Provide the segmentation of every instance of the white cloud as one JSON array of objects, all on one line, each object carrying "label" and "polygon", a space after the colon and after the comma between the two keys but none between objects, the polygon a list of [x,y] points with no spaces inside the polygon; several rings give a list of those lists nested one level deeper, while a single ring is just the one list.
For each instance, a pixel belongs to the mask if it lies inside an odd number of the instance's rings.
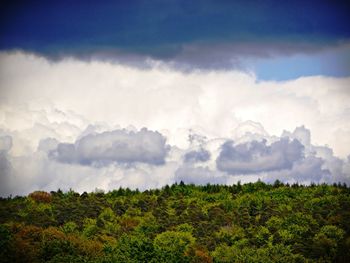
[{"label": "white cloud", "polygon": [[[228,183],[263,178],[267,180],[278,176],[287,180],[349,181],[350,169],[348,157],[350,146],[350,78],[310,77],[283,82],[257,82],[253,75],[235,71],[194,71],[185,73],[168,68],[165,64],[143,69],[99,61],[81,61],[68,58],[62,61],[50,62],[38,56],[22,53],[4,53],[0,54],[0,138],[11,138],[11,148],[7,139],[0,139],[0,149],[6,149],[1,156],[1,194],[24,193],[37,188],[43,189],[72,188],[84,191],[97,187],[108,189],[120,185],[136,188],[158,187],[185,177],[197,182],[213,182],[217,176]],[[234,176],[216,169],[216,160],[221,153],[220,146],[228,140],[234,140],[236,144],[245,144],[255,140],[260,144],[265,138],[267,146],[281,140],[280,135],[301,141],[305,149],[305,158],[293,160],[288,167],[279,164],[280,172],[275,169],[250,170]],[[126,134],[139,132],[143,126],[167,138],[159,144],[152,139],[146,148],[143,139],[131,146],[133,139],[127,140],[134,165],[127,168],[103,150],[112,149],[111,154],[116,157],[120,148],[106,145],[116,140],[112,135],[115,130],[127,129]],[[57,151],[63,145],[72,147],[76,159],[67,163],[62,162],[63,152]],[[87,154],[88,161],[107,159],[111,161],[97,167],[82,165],[82,157]],[[154,165],[152,160],[142,160],[143,156],[155,151],[161,154],[155,154],[157,160],[164,160],[165,164]],[[95,136],[84,150],[80,152],[80,142]],[[165,143],[171,146],[169,155],[163,156]],[[48,153],[56,149],[57,159],[49,158]],[[110,134],[104,140],[96,134]],[[202,151],[209,153],[210,159],[207,154],[201,155]],[[277,159],[285,156],[284,151]],[[92,145],[101,151],[94,151]],[[192,160],[185,164],[185,159]]]},{"label": "white cloud", "polygon": [[[61,126],[53,129],[64,132],[96,122],[105,122],[112,126],[119,125],[124,128],[132,125],[139,129],[143,127],[160,131],[167,130],[170,143],[186,147],[188,140],[178,135],[182,131],[191,128],[199,128],[205,131],[205,135],[213,138],[226,137],[243,121],[253,121],[261,124],[270,135],[279,135],[284,129],[291,130],[298,126],[304,125],[312,130],[314,144],[329,145],[338,156],[344,157],[349,154],[350,136],[349,106],[350,94],[349,90],[350,78],[310,77],[284,82],[257,82],[254,76],[236,71],[196,71],[184,73],[170,69],[163,65],[148,69],[143,69],[97,61],[86,62],[72,59],[67,59],[57,62],[49,62],[43,58],[23,53],[0,53],[1,95],[0,99],[2,120],[6,127],[15,130],[33,127],[36,122],[57,122]],[[64,117],[71,127],[64,127]],[[47,110],[47,120],[41,115]],[[72,111],[80,115],[73,117]],[[31,114],[25,114],[29,109]]]}]

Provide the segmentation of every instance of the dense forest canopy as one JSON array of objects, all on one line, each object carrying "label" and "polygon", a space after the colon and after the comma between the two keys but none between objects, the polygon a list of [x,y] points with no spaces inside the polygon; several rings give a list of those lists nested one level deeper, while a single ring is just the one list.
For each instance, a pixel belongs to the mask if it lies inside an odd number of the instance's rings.
[{"label": "dense forest canopy", "polygon": [[260,182],[227,186],[228,185],[214,185],[198,186],[181,183],[159,189],[140,191],[121,188],[107,193],[100,191],[79,194],[71,190],[67,192],[57,191],[48,192],[36,191],[25,197],[1,198],[0,203],[0,262],[175,262],[350,262],[350,189],[345,185],[285,185],[277,181],[273,185]]}]

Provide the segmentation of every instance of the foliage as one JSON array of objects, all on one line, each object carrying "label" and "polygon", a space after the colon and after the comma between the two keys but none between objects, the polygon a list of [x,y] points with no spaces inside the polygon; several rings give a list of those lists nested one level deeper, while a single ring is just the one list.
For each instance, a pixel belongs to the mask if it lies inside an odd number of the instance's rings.
[{"label": "foliage", "polygon": [[196,242],[191,233],[186,232],[166,231],[157,235],[154,241],[154,247],[158,263],[159,262],[188,262],[189,258],[187,256],[187,252],[188,254],[190,247]]},{"label": "foliage", "polygon": [[159,189],[140,191],[120,188],[107,193],[97,190],[92,193],[79,194],[71,190],[65,193],[60,190],[51,192],[36,191],[26,197],[0,198],[0,262],[93,262],[98,263],[121,262],[303,262],[350,262],[350,189],[342,184],[305,186],[296,184],[290,186],[277,182],[271,185],[260,182],[232,185],[209,185],[201,186],[176,184]]},{"label": "foliage", "polygon": [[37,191],[30,193],[28,197],[32,199],[37,202],[50,203],[52,199],[51,196],[51,194],[43,191]]}]

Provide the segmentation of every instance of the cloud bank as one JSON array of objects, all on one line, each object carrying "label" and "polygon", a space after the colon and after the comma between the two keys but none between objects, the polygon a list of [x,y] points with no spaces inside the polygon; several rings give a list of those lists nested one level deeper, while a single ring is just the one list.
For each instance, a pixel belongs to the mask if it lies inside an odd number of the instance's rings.
[{"label": "cloud bank", "polygon": [[108,190],[122,186],[143,189],[159,187],[179,181],[198,184],[248,182],[260,179],[270,183],[277,179],[284,182],[317,183],[349,182],[350,172],[349,154],[350,142],[350,79],[315,76],[284,82],[265,81],[257,82],[254,75],[235,71],[198,71],[186,73],[161,65],[143,69],[97,61],[86,62],[73,59],[53,62],[31,54],[19,53],[0,53],[0,196],[26,194],[37,189],[52,190],[73,188],[78,191],[93,191],[96,187]]},{"label": "cloud bank", "polygon": [[54,139],[48,138],[41,141],[36,151],[26,155],[14,156],[10,153],[12,137],[8,135],[0,137],[1,150],[0,155],[1,184],[0,191],[2,197],[11,194],[25,194],[38,189],[45,190],[56,190],[60,188],[66,190],[72,188],[78,191],[92,191],[97,188],[107,190],[122,187],[138,188],[142,190],[159,187],[176,182],[192,183],[202,185],[209,183],[216,184],[228,184],[261,180],[272,183],[276,180],[288,183],[328,183],[341,182],[350,183],[350,158],[344,160],[334,156],[332,150],[326,146],[315,146],[310,143],[310,131],[302,126],[297,128],[292,132],[284,132],[280,137],[264,135],[259,142],[252,133],[248,132],[243,135],[245,142],[235,144],[230,138],[212,139],[202,139],[200,148],[196,145],[191,144],[185,149],[167,145],[165,137],[158,132],[143,129],[139,131],[119,130],[84,135],[71,144],[59,142]]}]

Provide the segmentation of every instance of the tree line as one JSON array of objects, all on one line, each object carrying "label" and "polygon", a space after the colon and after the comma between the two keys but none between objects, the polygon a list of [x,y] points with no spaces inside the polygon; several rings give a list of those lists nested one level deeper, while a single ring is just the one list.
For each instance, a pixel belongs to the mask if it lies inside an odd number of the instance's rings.
[{"label": "tree line", "polygon": [[350,188],[343,184],[325,185],[327,184],[303,186],[298,184],[288,185],[277,181],[273,184],[266,184],[259,181],[255,183],[228,185],[209,185],[199,186],[191,184],[178,183],[158,189],[142,191],[121,188],[105,193],[99,190],[89,193],[80,194],[72,190],[65,192],[60,190],[49,192],[37,191],[25,196],[19,196],[0,199],[0,262],[93,262],[97,263],[120,262],[286,262],[350,262]]}]

